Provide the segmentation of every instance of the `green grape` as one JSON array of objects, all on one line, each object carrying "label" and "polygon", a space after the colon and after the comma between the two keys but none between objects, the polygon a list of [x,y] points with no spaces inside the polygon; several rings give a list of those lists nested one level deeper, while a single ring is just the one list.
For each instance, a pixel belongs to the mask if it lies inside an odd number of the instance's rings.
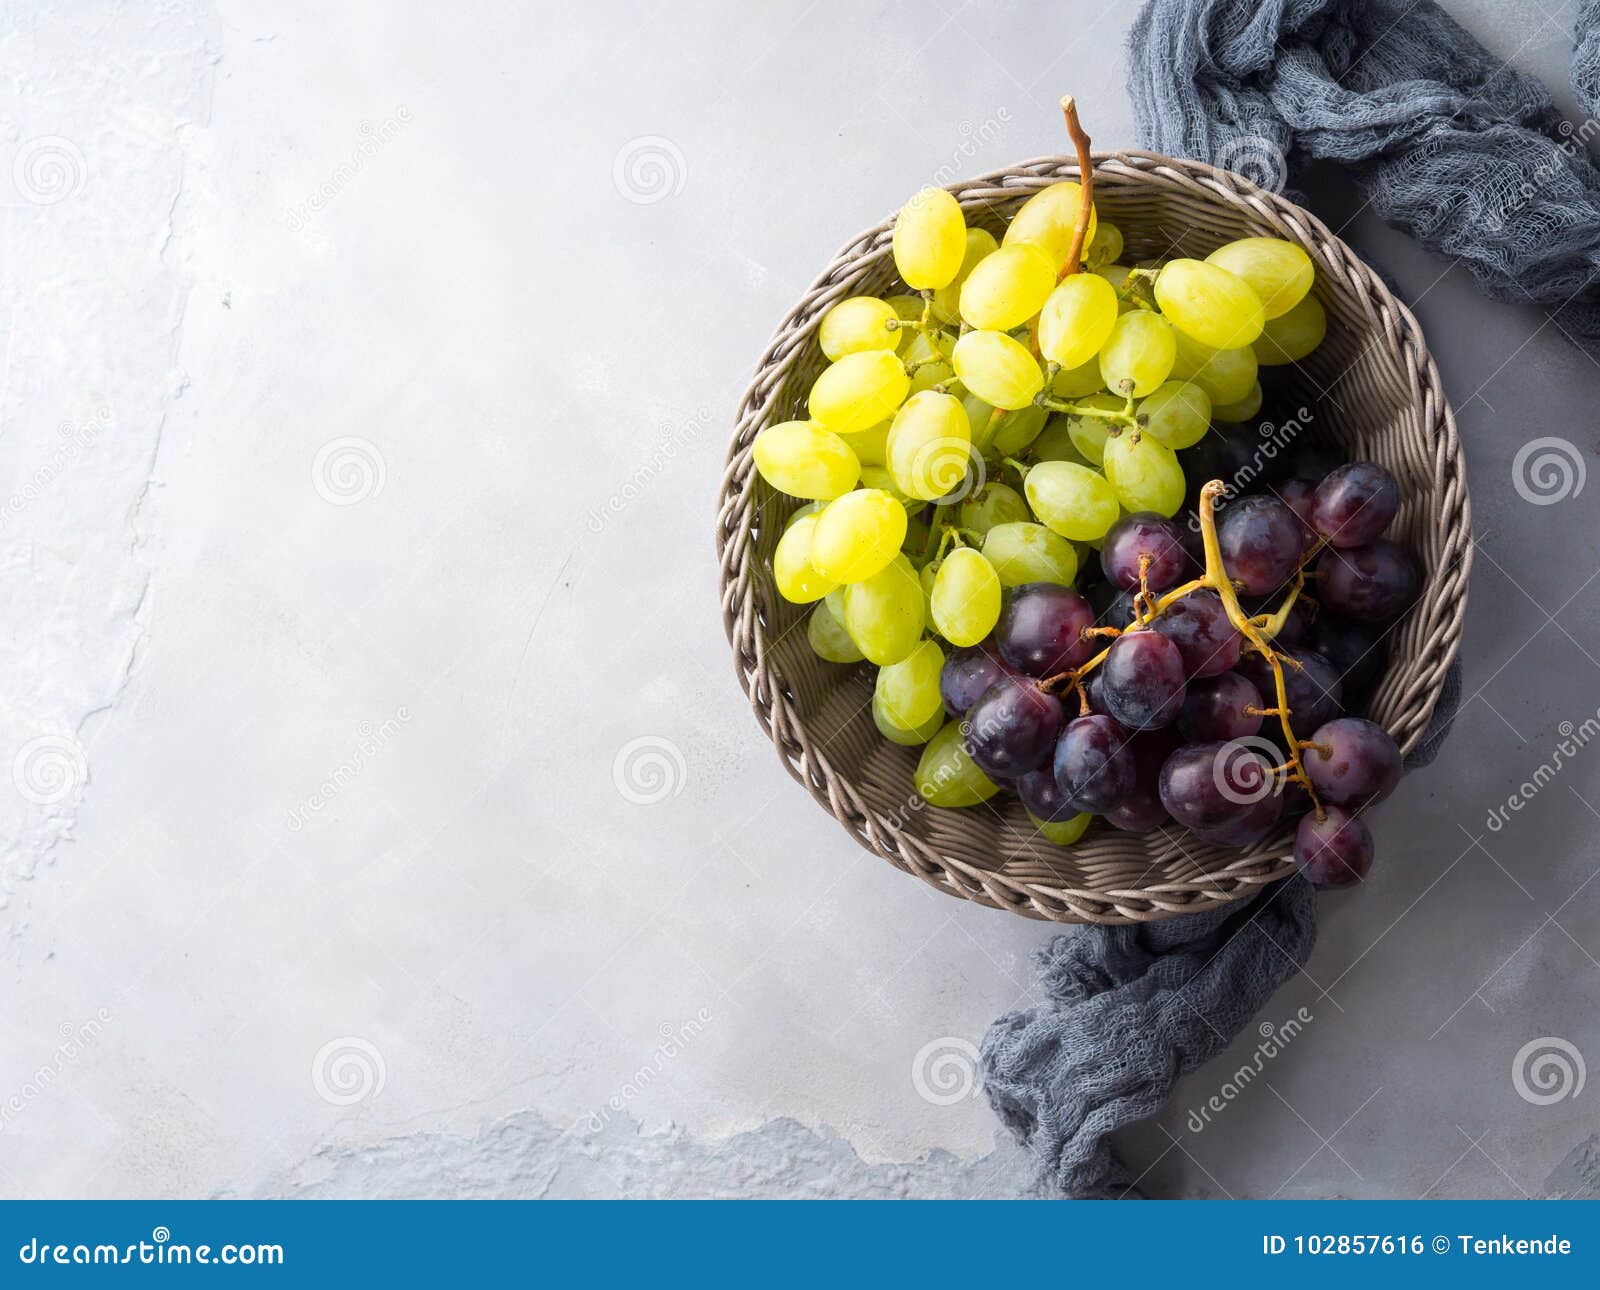
[{"label": "green grape", "polygon": [[864,465],[861,469],[860,488],[880,490],[887,493],[905,508],[920,504],[901,491],[887,467],[883,466]]},{"label": "green grape", "polygon": [[904,355],[904,361],[908,366],[915,365],[916,369],[910,376],[910,392],[914,394],[933,387],[951,379],[954,374],[946,353],[936,346],[927,333],[917,332],[907,346]]},{"label": "green grape", "polygon": [[1117,226],[1107,221],[1098,224],[1095,234],[1087,243],[1084,253],[1084,262],[1088,265],[1108,265],[1120,258],[1124,248],[1124,237]]},{"label": "green grape", "polygon": [[931,531],[928,523],[921,514],[913,515],[908,514],[907,532],[901,546],[902,551],[918,558],[927,548]]},{"label": "green grape", "polygon": [[[1067,415],[1067,425],[1072,443],[1083,458],[1097,467],[1102,461],[1105,444],[1114,423],[1102,417],[1072,415]],[[1099,393],[1074,400],[1080,407],[1122,412],[1127,406],[1126,400],[1109,393]]]},{"label": "green grape", "polygon": [[1140,398],[1147,396],[1168,378],[1175,360],[1176,346],[1172,326],[1161,315],[1149,310],[1137,309],[1118,316],[1099,355],[1101,373],[1107,387],[1113,393]]},{"label": "green grape", "polygon": [[1050,415],[1047,409],[1034,405],[1003,414],[988,446],[993,452],[1003,456],[1016,456],[1025,451],[1042,430]]},{"label": "green grape", "polygon": [[1025,481],[1026,498],[1035,516],[1052,531],[1068,539],[1089,541],[1101,538],[1120,515],[1117,495],[1106,479],[1090,467],[1063,461],[1040,462],[1030,469]]},{"label": "green grape", "polygon": [[1250,346],[1218,350],[1207,347],[1176,331],[1177,354],[1171,378],[1195,383],[1204,390],[1214,405],[1231,403],[1245,397],[1256,380],[1258,369],[1257,354]]},{"label": "green grape", "polygon": [[1004,246],[976,264],[961,290],[960,310],[963,321],[975,328],[1005,332],[1019,326],[1038,313],[1055,286],[1056,268],[1047,251],[1032,242]]},{"label": "green grape", "polygon": [[1234,403],[1214,406],[1211,415],[1214,420],[1230,423],[1249,421],[1260,411],[1263,401],[1263,395],[1259,382],[1253,384],[1249,393],[1242,399]]},{"label": "green grape", "polygon": [[1265,316],[1261,300],[1243,279],[1213,264],[1193,259],[1174,259],[1162,267],[1154,286],[1154,295],[1162,313],[1174,327],[1212,349],[1235,348],[1249,344],[1260,335]]},{"label": "green grape", "polygon": [[933,587],[937,576],[937,566],[931,561],[918,570],[919,583],[923,594],[924,621],[925,625],[931,624],[932,620],[931,604]]},{"label": "green grape", "polygon": [[813,419],[836,434],[860,433],[892,415],[909,393],[909,380],[902,362],[895,354],[885,351],[866,351],[847,355],[823,370],[810,390],[808,407]]},{"label": "green grape", "polygon": [[1032,518],[1026,503],[1020,494],[1005,484],[997,482],[988,482],[972,496],[961,502],[957,513],[959,527],[982,536],[997,524],[1026,521]]},{"label": "green grape", "polygon": [[1136,307],[1132,302],[1120,299],[1126,288],[1131,269],[1127,266],[1120,264],[1107,264],[1095,267],[1089,271],[1107,280],[1119,296],[1119,307],[1131,308]]},{"label": "green grape", "polygon": [[1283,315],[1306,295],[1314,280],[1314,266],[1308,254],[1298,244],[1278,238],[1254,237],[1237,240],[1222,246],[1206,257],[1206,261],[1236,275],[1247,283],[1262,302],[1265,318],[1270,319]]},{"label": "green grape", "polygon": [[809,515],[814,515],[825,509],[827,502],[822,500],[813,500],[798,508],[788,516],[785,522],[785,532],[801,519]]},{"label": "green grape", "polygon": [[826,601],[816,605],[808,619],[807,638],[813,652],[826,661],[843,664],[859,662],[865,657],[834,614]]},{"label": "green grape", "polygon": [[1187,448],[1198,442],[1208,428],[1213,412],[1210,398],[1199,384],[1171,379],[1162,385],[1138,405],[1136,411],[1142,431],[1174,450]]},{"label": "green grape", "polygon": [[904,730],[914,730],[942,709],[940,678],[944,662],[944,653],[933,640],[922,640],[904,659],[881,668],[876,679],[874,700],[881,703],[884,717],[892,724]]},{"label": "green grape", "polygon": [[952,808],[973,806],[988,800],[1001,790],[988,779],[972,760],[965,747],[960,720],[952,720],[945,724],[931,739],[922,753],[914,777],[917,793],[932,806]]},{"label": "green grape", "polygon": [[1183,471],[1172,449],[1148,435],[1138,436],[1125,432],[1107,441],[1103,464],[1104,471],[1121,504],[1130,512],[1153,511],[1167,517],[1174,516],[1183,504],[1186,489]]},{"label": "green grape", "polygon": [[961,268],[951,282],[935,291],[932,309],[934,316],[947,325],[954,325],[960,323],[960,297],[965,281],[979,262],[999,248],[994,235],[982,228],[968,228]]},{"label": "green grape", "polygon": [[925,744],[937,734],[946,718],[942,708],[934,713],[920,726],[914,729],[904,729],[894,724],[885,714],[879,695],[875,692],[872,704],[872,715],[877,729],[889,741],[902,746],[916,746]]},{"label": "green grape", "polygon": [[894,307],[884,300],[873,297],[863,296],[848,298],[831,307],[822,317],[818,333],[821,349],[828,360],[836,360],[848,354],[873,350],[896,351],[905,335],[903,329],[890,330],[886,324],[897,319]]},{"label": "green grape", "polygon": [[1115,289],[1107,279],[1092,273],[1077,273],[1066,278],[1049,294],[1040,311],[1037,333],[1039,349],[1044,357],[1066,369],[1074,369],[1093,359],[1107,342],[1118,319],[1118,301]]},{"label": "green grape", "polygon": [[1046,840],[1058,846],[1070,846],[1080,839],[1094,818],[1091,814],[1084,813],[1062,822],[1048,822],[1029,816],[1031,821]]},{"label": "green grape", "polygon": [[846,588],[842,585],[825,595],[823,603],[827,605],[835,620],[842,626],[844,625],[844,618],[846,594]]},{"label": "green grape", "polygon": [[904,321],[920,321],[924,308],[924,302],[921,296],[901,293],[889,296],[885,298],[893,309],[896,317]]},{"label": "green grape", "polygon": [[[1048,254],[1057,273],[1064,266],[1069,255],[1081,199],[1079,184],[1064,180],[1042,189],[1021,206],[1008,227],[1002,240],[1004,247],[1026,242],[1039,244]],[[1085,236],[1086,245],[1097,232],[1097,217],[1091,203],[1088,229]]]},{"label": "green grape", "polygon": [[974,646],[991,632],[999,618],[1002,590],[1000,580],[993,567],[981,553],[970,548],[956,548],[940,564],[931,592],[931,618],[936,631],[955,646]]},{"label": "green grape", "polygon": [[912,652],[922,635],[925,618],[925,597],[915,569],[904,554],[897,554],[887,565],[865,580],[851,583],[846,589],[844,625],[867,659],[879,667],[900,661]]},{"label": "green grape", "polygon": [[839,435],[852,450],[863,467],[885,464],[887,439],[893,419],[887,418],[877,424],[857,433]]},{"label": "green grape", "polygon": [[1021,522],[995,524],[984,537],[981,552],[995,570],[1003,587],[1012,587],[1035,581],[1071,585],[1076,576],[1079,561],[1076,548],[1067,540],[1041,524]]},{"label": "green grape", "polygon": [[781,595],[791,603],[804,604],[819,600],[838,585],[837,581],[820,572],[811,561],[810,554],[820,515],[809,515],[791,525],[781,536],[772,559],[775,583]]},{"label": "green grape", "polygon": [[1060,370],[1050,383],[1050,394],[1056,398],[1074,399],[1103,390],[1105,385],[1096,353],[1078,367]]},{"label": "green grape", "polygon": [[1037,462],[1060,460],[1090,466],[1094,464],[1085,457],[1073,441],[1071,434],[1071,418],[1062,413],[1053,417],[1030,448],[1029,455]]},{"label": "green grape", "polygon": [[960,269],[966,245],[966,225],[960,206],[954,197],[945,189],[929,187],[921,190],[908,201],[898,215],[892,238],[893,257],[902,280],[914,290],[931,290],[947,285]]},{"label": "green grape", "polygon": [[838,584],[855,584],[876,574],[898,557],[908,523],[904,506],[884,489],[860,488],[833,501],[817,519],[811,535],[809,561],[822,576]]},{"label": "green grape", "polygon": [[757,435],[752,448],[753,461],[760,476],[775,488],[794,497],[825,500],[838,497],[853,488],[859,476],[860,464],[849,447],[840,437],[813,421],[789,421],[767,428]]},{"label": "green grape", "polygon": [[1004,332],[977,330],[968,332],[958,340],[953,352],[953,363],[957,376],[970,391],[993,406],[1013,410],[1028,406],[1043,387],[1043,373],[1038,363],[1024,346]]},{"label": "green grape", "polygon": [[1253,347],[1255,355],[1263,365],[1280,365],[1299,361],[1311,353],[1325,338],[1327,327],[1326,312],[1315,295],[1307,294],[1299,303],[1278,318],[1269,320]]},{"label": "green grape", "polygon": [[952,395],[929,390],[912,395],[895,415],[887,445],[887,466],[898,488],[908,497],[926,501],[941,497],[959,486],[965,478],[972,458],[970,423],[962,403]]}]

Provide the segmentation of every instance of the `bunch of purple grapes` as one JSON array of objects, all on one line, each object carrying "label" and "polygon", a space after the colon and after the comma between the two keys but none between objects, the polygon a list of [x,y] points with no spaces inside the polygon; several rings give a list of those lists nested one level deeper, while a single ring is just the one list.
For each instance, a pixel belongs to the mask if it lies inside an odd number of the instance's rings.
[{"label": "bunch of purple grapes", "polygon": [[[1299,869],[1318,886],[1342,886],[1361,880],[1373,862],[1373,840],[1362,814],[1394,789],[1402,767],[1399,751],[1386,730],[1358,716],[1380,671],[1383,629],[1408,608],[1420,586],[1418,569],[1406,550],[1381,537],[1398,511],[1400,491],[1391,474],[1371,462],[1337,465],[1311,449],[1291,454],[1276,476],[1226,494],[1216,529],[1222,564],[1246,614],[1256,618],[1274,613],[1304,570],[1311,575],[1271,643],[1281,661],[1288,724],[1314,798],[1295,778],[1272,665],[1236,627],[1216,590],[1196,586],[1152,614],[1157,599],[1203,574],[1199,525],[1147,512],[1126,516],[1107,533],[1085,592],[1042,581],[1012,588],[990,639],[949,656],[941,679],[945,707],[962,724],[967,752],[989,779],[1017,793],[1035,822],[1052,825],[1092,813],[1120,830],[1143,831],[1174,821],[1211,844],[1245,847],[1258,842],[1285,819],[1300,815],[1293,853]],[[1190,462],[1190,480],[1225,477],[1226,460]],[[1106,635],[1112,642],[1087,676],[1078,671],[1101,653]]]}]

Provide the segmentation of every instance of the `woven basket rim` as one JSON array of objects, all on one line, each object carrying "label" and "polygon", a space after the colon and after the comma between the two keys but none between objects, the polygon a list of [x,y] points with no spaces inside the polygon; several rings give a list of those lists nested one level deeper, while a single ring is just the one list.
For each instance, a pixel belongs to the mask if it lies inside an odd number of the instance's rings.
[{"label": "woven basket rim", "polygon": [[[1019,878],[922,847],[874,810],[806,733],[805,724],[766,652],[767,633],[756,612],[752,578],[759,561],[750,534],[756,511],[749,441],[767,421],[788,370],[812,341],[820,313],[853,285],[837,281],[842,271],[885,253],[893,213],[844,244],[776,327],[738,404],[718,505],[717,544],[723,617],[740,684],[787,770],[869,851],[951,895],[1036,918],[1060,922],[1132,923],[1197,912],[1240,899],[1294,871],[1288,855],[1264,855],[1265,842],[1194,878],[1144,883],[1129,889],[1098,889]],[[1470,509],[1463,456],[1450,407],[1417,320],[1374,271],[1313,213],[1231,171],[1139,149],[1094,151],[1096,178],[1158,182],[1194,193],[1207,202],[1243,207],[1307,248],[1323,275],[1375,311],[1413,388],[1441,468],[1439,526],[1449,540],[1416,608],[1438,619],[1428,637],[1425,673],[1400,745],[1406,753],[1420,740],[1459,645],[1472,557]],[[1033,158],[945,186],[967,206],[992,198],[1010,199],[1050,182],[1080,177],[1075,157],[1054,155]]]}]

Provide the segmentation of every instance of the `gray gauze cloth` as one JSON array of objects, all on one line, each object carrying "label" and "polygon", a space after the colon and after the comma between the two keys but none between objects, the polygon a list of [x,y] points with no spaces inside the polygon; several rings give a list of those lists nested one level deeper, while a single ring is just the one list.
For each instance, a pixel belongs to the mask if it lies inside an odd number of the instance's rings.
[{"label": "gray gauze cloth", "polygon": [[[1216,161],[1271,151],[1289,177],[1312,158],[1345,164],[1364,187],[1376,212],[1439,254],[1461,260],[1490,298],[1540,302],[1577,343],[1600,349],[1600,175],[1583,146],[1597,126],[1564,124],[1543,85],[1496,60],[1428,0],[1150,0],[1135,21],[1128,48],[1130,90],[1145,142],[1153,150]],[[1308,957],[1315,942],[1316,892],[1300,879],[1290,879],[1245,902],[1201,914],[1133,927],[1088,927],[1057,936],[1034,955],[1048,1002],[997,1020],[981,1045],[986,1092],[1001,1121],[1030,1149],[1041,1185],[1074,1196],[1128,1195],[1133,1178],[1110,1149],[1110,1133],[1160,1110],[1178,1080],[1217,1054]],[[1572,78],[1579,101],[1593,117],[1600,88],[1600,0],[1582,0]],[[1451,669],[1429,730],[1406,762],[1414,770],[1436,757],[1460,701],[1459,665]]]}]

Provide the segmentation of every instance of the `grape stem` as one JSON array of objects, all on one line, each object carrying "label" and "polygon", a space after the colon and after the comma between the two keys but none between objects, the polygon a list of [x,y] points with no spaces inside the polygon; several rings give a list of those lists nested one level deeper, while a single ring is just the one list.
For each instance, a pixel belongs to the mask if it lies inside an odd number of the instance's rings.
[{"label": "grape stem", "polygon": [[[1283,784],[1299,783],[1309,795],[1319,821],[1326,818],[1326,812],[1303,764],[1301,749],[1320,746],[1298,738],[1293,731],[1283,669],[1285,665],[1301,670],[1298,661],[1274,649],[1271,643],[1283,629],[1305,582],[1304,562],[1311,553],[1304,554],[1293,586],[1283,604],[1273,614],[1252,618],[1241,607],[1234,584],[1225,571],[1216,527],[1215,500],[1227,491],[1221,480],[1211,480],[1200,489],[1199,517],[1204,553],[1204,574],[1152,599],[1146,584],[1148,557],[1140,559],[1141,589],[1135,601],[1135,629],[1145,628],[1177,601],[1199,590],[1209,589],[1219,597],[1229,620],[1251,648],[1264,657],[1273,672],[1274,707],[1245,709],[1251,715],[1278,717],[1290,759],[1273,773],[1283,775]],[[1049,678],[1040,684],[1054,694],[1073,687],[1081,690],[1082,679],[1100,665],[1109,652],[1109,646],[1077,668]],[[1105,629],[1089,629],[1084,635],[1106,635]]]},{"label": "grape stem", "polygon": [[1087,236],[1092,209],[1093,167],[1089,138],[1079,120],[1074,98],[1070,94],[1062,97],[1060,102],[1066,126],[1075,148],[1080,176],[1080,198],[1079,207],[1066,262],[1058,278],[1063,279],[1079,271],[1084,242]]}]

